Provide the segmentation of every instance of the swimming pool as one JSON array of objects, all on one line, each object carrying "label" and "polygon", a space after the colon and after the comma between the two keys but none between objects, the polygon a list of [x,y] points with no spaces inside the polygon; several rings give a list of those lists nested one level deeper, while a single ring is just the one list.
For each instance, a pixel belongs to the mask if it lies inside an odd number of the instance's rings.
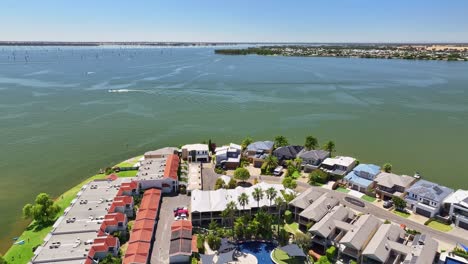
[{"label": "swimming pool", "polygon": [[241,244],[239,244],[239,251],[246,253],[248,253],[254,255],[257,259],[259,264],[273,264],[273,263],[270,256],[271,251],[277,247],[272,243],[262,242],[245,242]]}]

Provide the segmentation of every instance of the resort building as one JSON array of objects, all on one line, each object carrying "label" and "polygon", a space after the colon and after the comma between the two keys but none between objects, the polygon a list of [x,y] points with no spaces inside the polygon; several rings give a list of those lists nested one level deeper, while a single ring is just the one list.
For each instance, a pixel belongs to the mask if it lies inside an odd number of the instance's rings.
[{"label": "resort building", "polygon": [[414,177],[403,175],[397,175],[392,173],[382,172],[376,176],[374,180],[375,188],[376,193],[378,197],[383,200],[390,200],[394,196],[398,197],[403,198],[406,193],[406,190],[413,184],[418,180]]},{"label": "resort building", "polygon": [[439,214],[443,205],[444,199],[453,193],[453,189],[443,186],[424,180],[420,180],[417,182],[407,190],[408,193],[405,199],[409,208],[414,212],[421,215],[431,218]]},{"label": "resort building", "polygon": [[353,226],[349,223],[354,219],[355,215],[354,212],[347,208],[342,205],[338,205],[333,208],[318,222],[313,225],[309,230],[312,235],[312,242],[317,245],[320,245],[326,248],[331,245],[337,245],[336,241],[339,241],[346,231],[350,230]]},{"label": "resort building", "polygon": [[345,176],[343,180],[347,184],[349,188],[364,193],[368,192],[369,188],[373,186],[373,182],[375,178],[380,172],[380,167],[376,165],[370,164],[360,164]]},{"label": "resort building", "polygon": [[192,225],[190,221],[186,220],[178,220],[172,223],[171,230],[171,237],[169,253],[169,263],[189,263],[191,254],[194,252],[198,252],[197,244],[197,237],[194,235],[192,235]]},{"label": "resort building", "polygon": [[119,238],[108,235],[109,236],[99,237],[94,240],[91,248],[89,251],[88,256],[84,264],[90,264],[99,263],[99,260],[104,259],[107,255],[111,254],[116,257],[119,253],[120,243]]},{"label": "resort building", "polygon": [[444,203],[446,206],[449,213],[450,220],[457,226],[468,230],[468,191],[464,190],[458,190],[452,194],[445,199]]},{"label": "resort building", "polygon": [[155,159],[166,158],[170,155],[179,153],[179,149],[178,149],[174,147],[167,147],[156,150],[150,151],[144,153],[144,159]]},{"label": "resort building", "polygon": [[312,188],[308,188],[303,192],[301,193],[290,202],[288,206],[290,211],[292,212],[294,220],[299,222],[299,214],[312,204],[315,201],[325,193],[317,191],[316,190]]},{"label": "resort building", "polygon": [[356,165],[356,159],[355,159],[351,157],[337,156],[333,158],[326,158],[322,163],[320,166],[321,169],[331,175],[341,177],[345,175],[351,171]]},{"label": "resort building", "polygon": [[253,166],[258,168],[262,166],[263,163],[268,156],[272,154],[273,149],[274,145],[274,142],[270,141],[258,141],[248,145],[244,153],[244,154],[253,165]]},{"label": "resort building", "polygon": [[322,194],[319,198],[314,201],[299,214],[299,218],[298,222],[301,228],[305,230],[305,227],[309,224],[318,223],[327,213],[331,211],[331,209],[338,205],[339,203],[338,199],[334,198],[332,194]]},{"label": "resort building", "polygon": [[183,160],[187,160],[189,162],[208,162],[209,160],[209,146],[206,144],[190,144],[182,146],[181,151],[181,155]]},{"label": "resort building", "polygon": [[323,161],[328,158],[330,157],[330,152],[323,150],[310,150],[302,149],[302,151],[298,153],[297,157],[298,157],[302,159],[302,165],[304,169],[305,172],[309,172],[319,168]]},{"label": "resort building", "polygon": [[216,166],[225,169],[230,169],[228,170],[236,169],[240,164],[242,147],[239,145],[232,143],[228,146],[225,146],[219,147],[215,149],[216,161]]},{"label": "resort building", "polygon": [[165,193],[169,193],[178,191],[179,186],[178,177],[179,163],[180,161],[178,155],[174,154],[170,154],[165,158],[150,159],[146,159],[142,161],[137,174],[136,177],[139,183],[140,188],[144,190],[152,188],[156,188],[160,189]]},{"label": "resort building", "polygon": [[[195,226],[202,226],[207,225],[212,221],[216,221],[221,224],[224,218],[221,216],[222,212],[230,201],[232,201],[236,203],[238,209],[241,213],[252,214],[256,213],[261,207],[270,208],[276,208],[274,202],[267,199],[266,195],[258,202],[253,198],[252,194],[255,188],[260,188],[263,192],[272,186],[277,192],[277,196],[282,196],[281,191],[292,193],[293,191],[289,189],[285,189],[282,184],[270,184],[262,182],[250,187],[243,187],[239,186],[234,189],[202,190],[196,190],[192,191],[190,212],[191,214],[192,224]],[[243,208],[238,202],[238,198],[242,192],[248,195],[249,199],[247,203]],[[278,214],[277,210],[271,210],[271,214]]]},{"label": "resort building", "polygon": [[274,156],[278,158],[279,164],[284,165],[285,161],[290,160],[294,160],[297,156],[304,148],[303,146],[291,145],[292,146],[288,146],[280,147],[274,150],[273,153]]},{"label": "resort building", "polygon": [[126,214],[127,217],[133,217],[134,213],[134,200],[132,196],[116,196],[113,201],[109,209],[108,208],[108,213],[121,213]]}]

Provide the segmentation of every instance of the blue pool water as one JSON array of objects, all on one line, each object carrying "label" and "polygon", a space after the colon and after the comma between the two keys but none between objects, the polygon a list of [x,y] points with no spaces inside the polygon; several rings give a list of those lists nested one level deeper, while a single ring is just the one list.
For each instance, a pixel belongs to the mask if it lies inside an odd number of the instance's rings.
[{"label": "blue pool water", "polygon": [[273,264],[273,263],[270,256],[271,251],[276,248],[274,244],[270,243],[258,242],[246,242],[239,245],[239,249],[241,252],[248,253],[254,255],[257,259],[259,264]]},{"label": "blue pool water", "polygon": [[448,258],[447,256],[445,263],[446,264],[462,264],[464,263],[457,260],[455,260],[451,258]]}]

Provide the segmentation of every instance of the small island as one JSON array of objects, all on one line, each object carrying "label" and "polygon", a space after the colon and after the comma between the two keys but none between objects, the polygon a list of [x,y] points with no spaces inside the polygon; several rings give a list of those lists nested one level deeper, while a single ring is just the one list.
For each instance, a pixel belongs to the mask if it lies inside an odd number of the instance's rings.
[{"label": "small island", "polygon": [[374,45],[368,44],[364,45],[352,44],[345,44],[341,45],[301,45],[267,46],[251,47],[240,49],[236,48],[222,49],[216,49],[214,54],[229,55],[248,55],[279,56],[310,57],[333,57],[356,58],[402,59],[413,60],[435,60],[458,61],[468,61],[468,45],[393,45],[389,44],[381,45]]}]

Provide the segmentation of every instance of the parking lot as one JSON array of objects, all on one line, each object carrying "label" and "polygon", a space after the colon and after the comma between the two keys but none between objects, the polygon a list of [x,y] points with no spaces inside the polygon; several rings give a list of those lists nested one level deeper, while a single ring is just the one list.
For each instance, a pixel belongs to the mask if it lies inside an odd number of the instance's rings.
[{"label": "parking lot", "polygon": [[173,209],[177,207],[189,207],[190,201],[190,197],[185,195],[180,195],[176,196],[165,196],[162,198],[162,202],[160,210],[159,220],[157,224],[151,259],[151,263],[158,264],[164,264],[169,263],[169,252],[171,233],[171,226],[174,220]]}]

